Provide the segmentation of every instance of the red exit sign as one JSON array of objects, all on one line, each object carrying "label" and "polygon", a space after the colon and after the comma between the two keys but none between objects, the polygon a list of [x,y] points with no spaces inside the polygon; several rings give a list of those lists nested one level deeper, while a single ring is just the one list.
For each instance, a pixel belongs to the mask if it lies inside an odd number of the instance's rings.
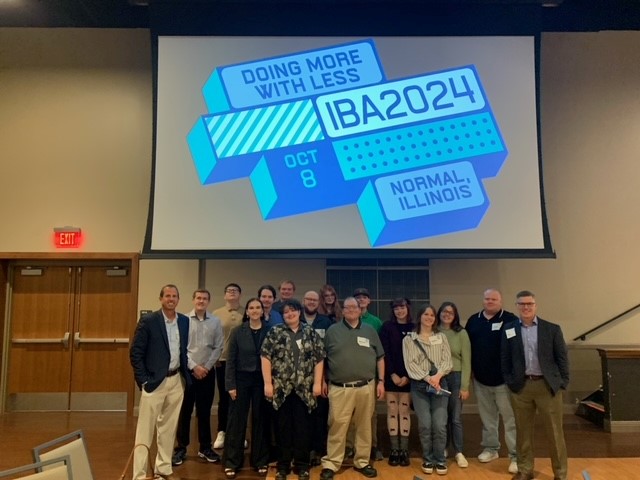
[{"label": "red exit sign", "polygon": [[80,246],[82,239],[82,233],[80,228],[70,227],[63,227],[59,228],[54,228],[54,243],[56,248],[77,248]]}]

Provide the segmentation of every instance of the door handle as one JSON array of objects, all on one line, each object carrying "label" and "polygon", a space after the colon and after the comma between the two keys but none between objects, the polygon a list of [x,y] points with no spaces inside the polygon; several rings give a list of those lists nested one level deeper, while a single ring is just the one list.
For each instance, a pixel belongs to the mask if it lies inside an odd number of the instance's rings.
[{"label": "door handle", "polygon": [[129,338],[80,338],[80,332],[74,332],[74,344],[77,348],[81,343],[104,344],[129,344]]},{"label": "door handle", "polygon": [[17,344],[55,344],[62,343],[65,348],[68,348],[69,344],[70,332],[66,332],[62,338],[16,338],[12,339],[12,343]]}]

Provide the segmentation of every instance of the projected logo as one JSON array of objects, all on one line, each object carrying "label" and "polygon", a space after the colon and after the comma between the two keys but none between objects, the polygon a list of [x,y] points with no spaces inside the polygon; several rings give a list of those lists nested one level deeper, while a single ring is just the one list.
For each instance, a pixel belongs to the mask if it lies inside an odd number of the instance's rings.
[{"label": "projected logo", "polygon": [[348,205],[357,205],[370,245],[377,247],[474,228],[480,223],[490,204],[481,179],[497,175],[508,153],[475,68],[471,65],[390,81],[385,76],[373,41],[362,41],[251,62],[216,68],[203,87],[203,93],[209,112],[198,119],[187,138],[200,182],[205,185],[249,177],[262,217],[269,220]]}]

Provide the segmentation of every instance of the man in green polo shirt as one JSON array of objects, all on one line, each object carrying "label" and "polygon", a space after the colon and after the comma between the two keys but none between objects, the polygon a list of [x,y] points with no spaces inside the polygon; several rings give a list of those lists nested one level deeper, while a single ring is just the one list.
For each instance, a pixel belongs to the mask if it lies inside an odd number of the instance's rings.
[{"label": "man in green polo shirt", "polygon": [[329,415],[329,431],[327,441],[327,454],[322,459],[321,463],[323,468],[320,476],[321,480],[332,480],[335,474],[341,467],[345,451],[346,433],[351,423],[355,424],[356,434],[354,465],[356,471],[369,478],[377,477],[377,471],[369,464],[369,456],[371,445],[371,435],[370,422],[376,398],[384,398],[384,350],[375,330],[361,321],[359,307],[355,298],[349,297],[344,300],[344,319],[328,328],[325,333],[326,367],[325,372],[326,382],[323,388],[323,394],[328,394],[330,410]]}]

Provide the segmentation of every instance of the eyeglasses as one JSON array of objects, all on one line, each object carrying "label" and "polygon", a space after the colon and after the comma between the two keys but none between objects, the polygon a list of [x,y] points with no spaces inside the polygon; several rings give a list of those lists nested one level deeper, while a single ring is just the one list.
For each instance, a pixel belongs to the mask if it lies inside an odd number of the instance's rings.
[{"label": "eyeglasses", "polygon": [[319,300],[315,298],[310,298],[306,297],[302,299],[305,301],[310,302],[318,302]]},{"label": "eyeglasses", "polygon": [[225,293],[239,293],[239,289],[235,288],[227,288],[226,290],[225,288]]},{"label": "eyeglasses", "polygon": [[335,294],[331,293],[330,293],[323,294],[323,297],[326,298],[331,298],[335,297]]},{"label": "eyeglasses", "polygon": [[441,313],[441,315],[453,316],[456,314],[452,311],[443,310]]},{"label": "eyeglasses", "polygon": [[536,305],[536,303],[534,302],[517,302],[517,306],[522,307],[532,307]]}]

